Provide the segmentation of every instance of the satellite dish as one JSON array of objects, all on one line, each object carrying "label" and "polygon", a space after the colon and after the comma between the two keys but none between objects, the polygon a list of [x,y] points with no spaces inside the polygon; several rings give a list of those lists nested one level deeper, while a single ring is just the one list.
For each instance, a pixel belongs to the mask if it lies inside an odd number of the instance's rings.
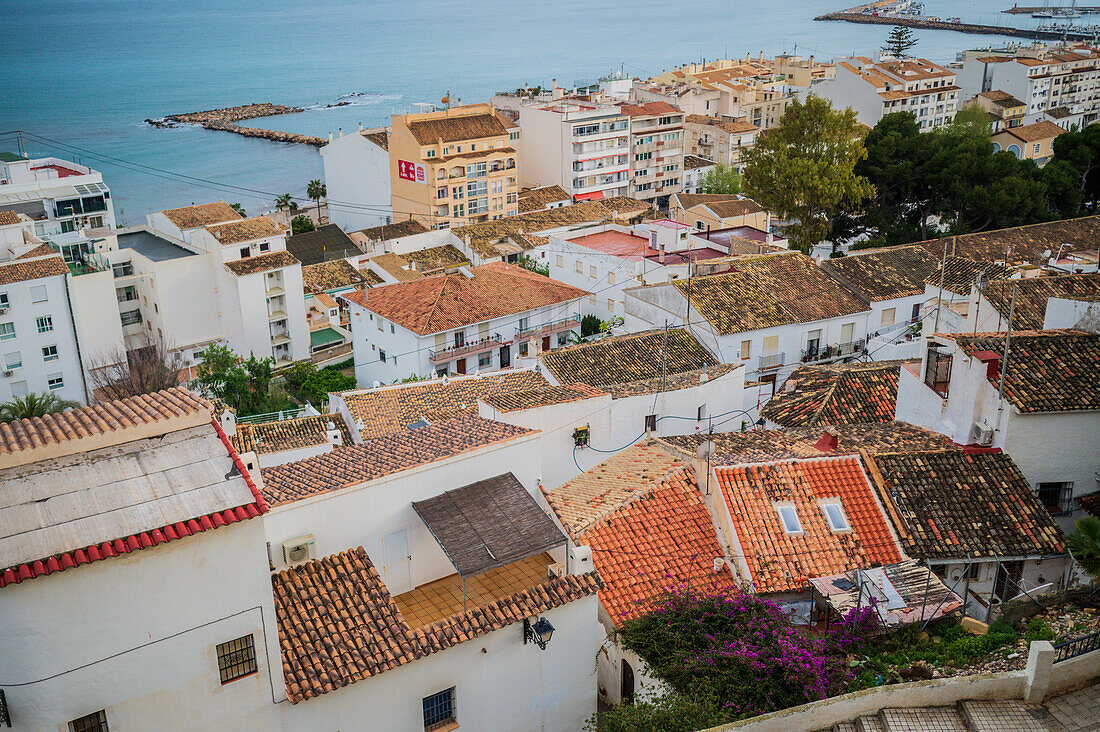
[{"label": "satellite dish", "polygon": [[1043,255],[1042,255],[1044,259],[1048,259],[1052,256],[1052,252],[1050,249],[1046,249],[1045,251],[1044,249]]},{"label": "satellite dish", "polygon": [[708,460],[716,453],[717,449],[716,443],[712,440],[708,439],[699,445],[696,451],[696,457],[702,460]]}]

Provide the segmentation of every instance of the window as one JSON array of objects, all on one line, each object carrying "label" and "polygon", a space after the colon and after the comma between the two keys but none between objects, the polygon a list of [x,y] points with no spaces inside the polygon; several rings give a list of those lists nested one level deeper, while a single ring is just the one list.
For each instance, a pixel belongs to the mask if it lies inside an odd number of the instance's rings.
[{"label": "window", "polygon": [[778,513],[786,533],[791,534],[799,534],[803,531],[796,511],[794,506],[788,505],[775,506]]},{"label": "window", "polygon": [[919,319],[919,315],[921,304],[916,302],[912,307],[911,318],[911,322],[915,322]]},{"label": "window", "polygon": [[7,309],[9,305],[8,293],[0,293],[0,308]]},{"label": "window", "polygon": [[556,266],[560,268],[561,267],[563,267],[563,255],[559,254],[557,255],[556,256]]},{"label": "window", "polygon": [[15,369],[22,366],[21,352],[17,351],[5,354],[5,368],[9,370]]},{"label": "window", "polygon": [[385,362],[386,360],[386,355],[384,350],[380,349],[378,349],[379,359],[377,359],[381,362]]},{"label": "window", "polygon": [[615,272],[609,272],[607,276],[608,285],[612,285],[616,284]]},{"label": "window", "polygon": [[518,351],[520,356],[527,356],[529,352],[529,341],[523,341],[519,343],[519,347]]},{"label": "window", "polygon": [[1033,149],[1033,153],[1035,154],[1039,154],[1041,149],[1041,143],[1035,143]]},{"label": "window", "polygon": [[842,325],[841,330],[841,344],[849,344],[853,342],[854,338],[854,323],[847,323]]},{"label": "window", "polygon": [[426,151],[426,157],[428,158],[432,158],[436,157],[436,152],[434,149],[430,149]]},{"label": "window", "polygon": [[578,259],[575,263],[575,267],[576,273],[581,274],[583,274],[583,263]]},{"label": "window", "polygon": [[53,330],[52,316],[44,316],[36,318],[37,329],[39,333],[49,332]]},{"label": "window", "polygon": [[706,419],[707,412],[706,411],[706,403],[699,405],[697,412],[697,420],[700,421]]},{"label": "window", "polygon": [[1072,491],[1073,487],[1073,482],[1042,482],[1037,485],[1036,494],[1039,499],[1052,515],[1062,515],[1071,513],[1073,509]]},{"label": "window", "polygon": [[16,336],[14,323],[0,323],[0,341],[7,340],[13,340]]},{"label": "window", "polygon": [[557,334],[557,346],[562,347],[566,345],[568,341],[568,332],[562,331]]},{"label": "window", "polygon": [[740,347],[740,359],[749,359],[751,356],[751,340],[742,340]]},{"label": "window", "polygon": [[96,712],[71,721],[68,725],[70,732],[108,732],[109,729],[106,716],[105,710],[100,710]]},{"label": "window", "polygon": [[896,308],[887,308],[882,311],[880,323],[880,327],[886,327],[891,326],[895,323]]},{"label": "window", "polygon": [[479,368],[482,368],[491,366],[492,354],[491,352],[486,352],[478,355],[478,364]]},{"label": "window", "polygon": [[268,252],[270,249],[270,243],[265,241],[259,244],[259,250],[262,252]]},{"label": "window", "polygon": [[598,274],[596,265],[589,265],[589,277],[593,279],[597,278]]},{"label": "window", "polygon": [[216,646],[220,680],[223,685],[236,679],[244,677],[256,672],[257,668],[253,636],[250,634],[243,637],[220,644]]},{"label": "window", "polygon": [[424,730],[433,730],[442,728],[456,722],[455,709],[455,687],[431,695],[422,699]]},{"label": "window", "polygon": [[142,322],[141,310],[134,310],[121,313],[121,324],[124,326],[139,324]]},{"label": "window", "polygon": [[48,376],[47,385],[50,390],[56,390],[64,388],[64,383],[63,374],[58,373]]},{"label": "window", "polygon": [[32,286],[30,289],[31,298],[33,303],[47,302],[47,293],[45,285],[39,285],[37,286]]},{"label": "window", "polygon": [[41,348],[43,361],[47,362],[56,360],[59,358],[57,346],[55,344]]},{"label": "window", "polygon": [[850,527],[841,504],[837,502],[824,502],[820,504],[831,529],[834,532],[843,532],[850,531]]},{"label": "window", "polygon": [[524,317],[519,319],[518,324],[518,329],[522,332],[529,330],[529,317]]},{"label": "window", "polygon": [[250,251],[249,247],[242,247],[239,251],[240,258],[248,258],[250,255]]},{"label": "window", "polygon": [[950,378],[951,374],[952,360],[951,354],[943,351],[941,345],[932,343],[928,347],[925,380],[925,384],[931,388],[942,397],[948,396]]},{"label": "window", "polygon": [[657,420],[657,414],[646,415],[644,424],[646,432],[651,432],[656,430]]}]

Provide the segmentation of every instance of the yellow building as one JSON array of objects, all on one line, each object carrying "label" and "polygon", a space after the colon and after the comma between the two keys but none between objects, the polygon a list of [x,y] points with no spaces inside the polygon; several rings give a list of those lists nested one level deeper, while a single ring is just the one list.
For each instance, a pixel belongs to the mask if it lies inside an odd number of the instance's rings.
[{"label": "yellow building", "polygon": [[991,136],[995,151],[1006,150],[1021,159],[1031,159],[1041,166],[1045,165],[1053,155],[1053,142],[1060,135],[1067,131],[1050,121],[1041,121],[1004,130]]},{"label": "yellow building", "polygon": [[404,218],[411,215],[429,228],[438,229],[477,223],[514,215],[518,212],[518,154],[519,126],[498,114],[488,103],[455,107],[429,112],[392,116],[388,145],[393,216]]}]

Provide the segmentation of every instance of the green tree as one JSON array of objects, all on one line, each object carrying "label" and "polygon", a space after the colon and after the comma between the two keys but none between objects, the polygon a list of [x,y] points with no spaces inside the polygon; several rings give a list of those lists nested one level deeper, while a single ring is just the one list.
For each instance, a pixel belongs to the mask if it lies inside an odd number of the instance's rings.
[{"label": "green tree", "polygon": [[895,26],[890,33],[886,41],[885,45],[880,49],[897,58],[909,58],[909,53],[917,44],[917,40],[909,27]]},{"label": "green tree", "polygon": [[321,409],[327,402],[330,393],[354,388],[356,384],[354,377],[344,375],[336,365],[319,369],[310,361],[302,361],[291,365],[282,372],[289,393],[301,403],[307,402]]},{"label": "green tree", "polygon": [[34,418],[56,413],[69,409],[81,407],[79,403],[61,399],[56,395],[48,392],[40,393],[33,392],[23,396],[14,398],[10,401],[0,404],[0,421],[6,422]]},{"label": "green tree", "polygon": [[192,383],[194,387],[208,396],[219,400],[236,410],[239,417],[276,411],[289,405],[286,401],[278,398],[273,394],[272,383],[274,359],[268,358],[259,359],[253,354],[246,360],[226,346],[212,344],[198,354],[200,360],[197,377]]},{"label": "green tree", "polygon": [[1093,577],[1100,579],[1100,518],[1088,516],[1078,520],[1076,524],[1076,532],[1067,537],[1067,544],[1074,557],[1084,570]]},{"label": "green tree", "polygon": [[602,322],[597,315],[587,314],[581,320],[581,339],[600,333]]},{"label": "green tree", "polygon": [[318,179],[313,179],[307,185],[307,196],[316,202],[317,206],[317,221],[321,222],[320,211],[320,199],[327,197],[327,186]]},{"label": "green tree", "polygon": [[277,210],[296,211],[298,208],[298,204],[290,193],[285,193],[275,197],[275,206]]},{"label": "green tree", "polygon": [[863,201],[875,193],[874,186],[865,178],[855,173],[855,165],[866,156],[860,126],[851,108],[842,111],[834,110],[827,100],[811,94],[804,103],[796,100],[786,109],[777,127],[767,131],[745,155],[747,161],[742,174],[746,193],[763,207],[790,223],[786,232],[793,246],[807,253],[830,234],[837,213],[859,209]]},{"label": "green tree", "polygon": [[229,207],[242,216],[246,216],[245,209],[241,203],[230,203]]},{"label": "green tree", "polygon": [[1056,137],[1053,143],[1053,159],[1046,167],[1054,169],[1049,175],[1055,185],[1054,189],[1059,197],[1053,203],[1064,216],[1078,216],[1093,208],[1100,195],[1100,125],[1092,124],[1081,130],[1072,130]]},{"label": "green tree", "polygon": [[741,193],[741,175],[735,166],[718,163],[705,174],[700,183],[700,192],[706,194],[725,194],[733,195]]},{"label": "green tree", "polygon": [[301,214],[292,218],[291,222],[292,234],[298,234],[316,230],[312,220],[307,215]]},{"label": "green tree", "polygon": [[550,267],[548,263],[542,264],[535,257],[525,254],[519,254],[517,261],[517,265],[527,270],[541,275],[547,277],[550,275]]}]

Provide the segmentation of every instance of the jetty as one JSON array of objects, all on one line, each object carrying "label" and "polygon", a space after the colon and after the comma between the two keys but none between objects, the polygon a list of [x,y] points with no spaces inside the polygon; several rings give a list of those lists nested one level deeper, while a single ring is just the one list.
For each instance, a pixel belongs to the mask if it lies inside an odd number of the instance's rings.
[{"label": "jetty", "polygon": [[146,123],[159,128],[168,128],[184,124],[197,124],[207,129],[224,131],[248,137],[253,137],[272,141],[297,144],[304,144],[320,147],[328,143],[326,139],[312,136],[240,125],[235,123],[244,120],[302,112],[302,108],[264,102],[203,111],[168,115],[159,119],[145,119]]},{"label": "jetty", "polygon": [[997,35],[1038,40],[1065,41],[1095,41],[1098,34],[1092,31],[1067,29],[1053,30],[1045,30],[988,24],[968,23],[956,19],[946,20],[938,18],[907,14],[887,14],[873,12],[885,4],[880,1],[818,16],[815,21],[840,21],[854,23],[909,27],[920,29],[945,30],[964,33],[984,35]]},{"label": "jetty", "polygon": [[1011,14],[1025,14],[1029,15],[1037,12],[1060,11],[1076,11],[1082,14],[1100,14],[1100,6],[1014,6],[1001,12]]}]

